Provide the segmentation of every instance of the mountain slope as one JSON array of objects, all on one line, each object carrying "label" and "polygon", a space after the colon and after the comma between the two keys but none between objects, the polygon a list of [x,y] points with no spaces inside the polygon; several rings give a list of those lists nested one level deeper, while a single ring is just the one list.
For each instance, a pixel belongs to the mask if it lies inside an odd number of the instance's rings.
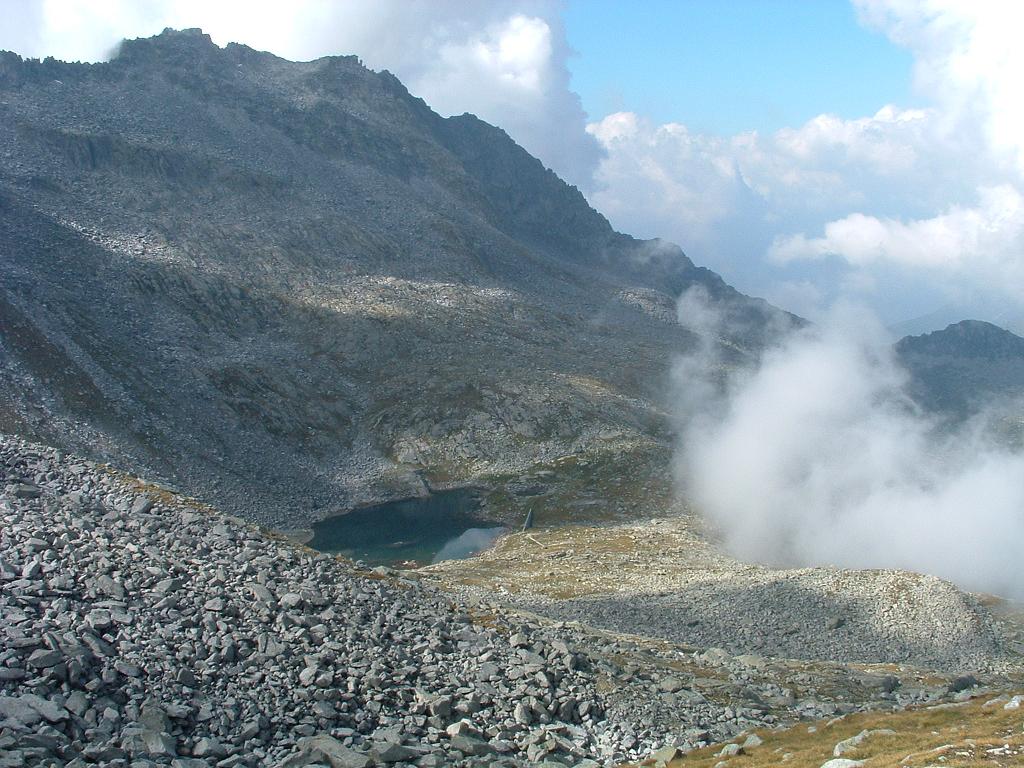
[{"label": "mountain slope", "polygon": [[[220,49],[198,30],[168,31],[155,38],[125,42],[112,62],[90,65],[32,61],[0,53],[0,426],[150,474],[234,512],[282,525],[297,525],[352,503],[423,490],[421,479],[454,484],[509,474],[564,455],[617,452],[666,443],[664,380],[672,355],[691,341],[674,320],[674,296],[696,283],[755,330],[782,316],[766,304],[740,295],[711,272],[694,266],[675,245],[620,235],[582,197],[498,130],[468,115],[443,120],[387,73],[369,72],[353,56],[294,63],[235,44]],[[756,332],[730,346],[739,355],[755,352],[761,340]]]},{"label": "mountain slope", "polygon": [[917,401],[929,409],[959,418],[968,416],[987,406],[1003,403],[1024,397],[1024,338],[984,321],[966,320],[950,325],[941,331],[901,339],[896,346],[897,355],[911,374],[911,391]]}]

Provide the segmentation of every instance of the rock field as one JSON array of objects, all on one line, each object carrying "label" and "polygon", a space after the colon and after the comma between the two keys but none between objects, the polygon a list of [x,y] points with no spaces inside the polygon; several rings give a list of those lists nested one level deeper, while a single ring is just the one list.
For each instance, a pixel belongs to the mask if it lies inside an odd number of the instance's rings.
[{"label": "rock field", "polygon": [[633,632],[702,648],[719,647],[736,654],[755,653],[766,656],[808,660],[910,665],[953,673],[964,669],[998,671],[1019,667],[1024,656],[1024,634],[982,605],[979,599],[936,577],[895,570],[856,570],[833,568],[779,569],[739,562],[717,551],[697,519],[680,509],[679,514],[660,520],[595,527],[564,527],[505,537],[493,548],[470,560],[443,562],[427,570],[443,584],[471,586],[497,599],[559,620],[578,621],[613,631]]},{"label": "rock field", "polygon": [[[638,735],[608,723],[606,708],[629,709],[625,692],[598,693],[596,665],[580,647],[580,632],[461,605],[436,589],[386,571],[372,571],[265,536],[255,528],[56,451],[4,437],[0,451],[4,528],[0,540],[0,610],[3,632],[0,660],[0,749],[4,766],[43,764],[303,765],[315,755],[328,754],[333,765],[406,764],[511,763],[555,753],[578,765],[587,757],[639,756],[666,733]],[[724,735],[747,724],[736,712],[722,724],[723,708],[707,704],[686,712],[691,726]]]},{"label": "rock field", "polygon": [[520,765],[613,765],[667,746],[687,750],[805,717],[825,717],[864,708],[941,701],[980,680],[957,681],[900,667],[898,677],[868,667],[836,668],[732,654],[718,648],[693,649],[544,619],[486,599],[442,590],[410,573],[365,568],[300,547],[195,502],[76,457],[9,436],[0,439],[0,726],[0,765],[221,766]]}]

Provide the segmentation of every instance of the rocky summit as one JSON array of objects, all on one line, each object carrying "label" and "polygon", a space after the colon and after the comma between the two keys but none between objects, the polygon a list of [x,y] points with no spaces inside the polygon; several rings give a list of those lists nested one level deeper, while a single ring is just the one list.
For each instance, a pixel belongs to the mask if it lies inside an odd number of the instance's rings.
[{"label": "rocky summit", "polygon": [[895,347],[899,360],[910,374],[911,392],[916,401],[931,411],[961,419],[974,415],[987,408],[999,407],[1011,414],[1020,422],[1021,404],[1024,400],[1024,338],[987,322],[966,320],[951,325],[940,331],[902,338]]},{"label": "rocky summit", "polygon": [[667,444],[665,385],[670,358],[692,339],[675,321],[675,296],[692,285],[703,286],[746,330],[727,349],[739,358],[756,351],[768,320],[783,314],[728,287],[717,275],[693,265],[677,246],[620,235],[569,186],[499,130],[468,114],[443,120],[388,72],[370,72],[354,57],[332,57],[297,64],[235,44],[220,48],[198,30],[168,31],[154,38],[124,42],[110,62],[90,65],[0,57],[0,427],[130,468],[251,519],[294,527],[359,502],[423,492],[424,484],[462,483],[510,473],[565,455],[610,453]]}]

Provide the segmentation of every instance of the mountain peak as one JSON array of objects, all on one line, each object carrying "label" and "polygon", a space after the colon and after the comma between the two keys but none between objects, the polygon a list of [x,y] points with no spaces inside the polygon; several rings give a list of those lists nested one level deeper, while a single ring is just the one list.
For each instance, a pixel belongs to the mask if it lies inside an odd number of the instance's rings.
[{"label": "mountain peak", "polygon": [[912,393],[917,401],[930,410],[963,417],[973,414],[997,401],[1023,395],[1021,384],[1024,379],[1024,339],[994,324],[976,320],[964,320],[932,333],[902,338],[896,345],[897,354],[912,376]]},{"label": "mountain peak", "polygon": [[[94,65],[0,59],[0,154],[10,158],[0,179],[0,430],[22,431],[143,469],[235,512],[293,525],[330,509],[422,488],[419,469],[458,482],[473,482],[493,467],[528,466],[555,456],[607,451],[607,431],[660,450],[665,427],[662,380],[673,351],[693,341],[674,320],[673,297],[699,283],[719,302],[753,317],[755,328],[774,327],[775,309],[737,293],[711,272],[695,267],[677,246],[621,235],[575,190],[500,130],[472,116],[441,118],[390,74],[366,69],[353,56],[294,63],[236,44],[219,47],[202,30],[166,30],[154,38],[125,41],[114,60]],[[753,350],[761,342],[753,335],[739,346]]]},{"label": "mountain peak", "polygon": [[966,319],[948,326],[942,330],[916,336],[906,337],[899,342],[900,347],[908,352],[935,355],[943,354],[961,357],[993,359],[1008,358],[1024,358],[1024,339],[1005,329],[985,321]]},{"label": "mountain peak", "polygon": [[160,34],[146,38],[127,39],[122,41],[111,58],[111,62],[120,64],[137,65],[145,62],[169,65],[200,61],[212,62],[221,57],[224,50],[213,41],[210,35],[199,28],[181,29],[165,28]]}]

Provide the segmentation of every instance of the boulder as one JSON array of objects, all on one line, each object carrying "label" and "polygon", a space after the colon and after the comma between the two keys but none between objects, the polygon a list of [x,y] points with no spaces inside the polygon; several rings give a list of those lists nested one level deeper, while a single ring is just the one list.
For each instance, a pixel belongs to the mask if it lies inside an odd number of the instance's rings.
[{"label": "boulder", "polygon": [[346,746],[339,740],[327,734],[323,734],[315,736],[300,738],[297,743],[297,747],[300,754],[313,758],[321,762],[325,762],[333,768],[369,768],[373,763],[370,757],[366,754]]}]

